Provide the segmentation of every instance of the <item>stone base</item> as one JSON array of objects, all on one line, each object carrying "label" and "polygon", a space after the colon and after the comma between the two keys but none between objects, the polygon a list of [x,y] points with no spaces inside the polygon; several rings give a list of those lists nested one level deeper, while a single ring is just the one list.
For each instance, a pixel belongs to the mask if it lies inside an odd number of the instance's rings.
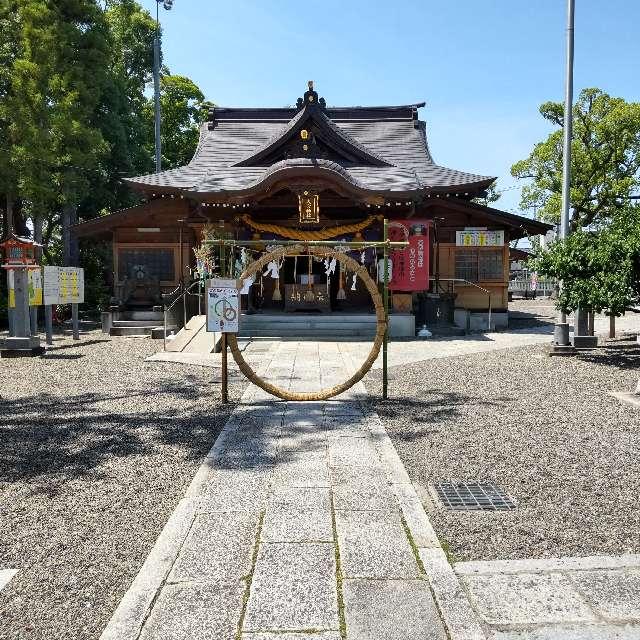
[{"label": "stone base", "polygon": [[576,354],[576,349],[571,345],[564,345],[552,344],[547,351],[547,355],[552,356],[568,356]]},{"label": "stone base", "polygon": [[43,355],[45,350],[40,343],[40,338],[37,336],[29,337],[10,337],[5,340],[0,349],[0,357],[4,358],[19,357],[33,357]]},{"label": "stone base", "polygon": [[574,348],[579,349],[590,349],[598,347],[598,340],[596,336],[582,335],[575,335],[572,339],[572,343]]}]

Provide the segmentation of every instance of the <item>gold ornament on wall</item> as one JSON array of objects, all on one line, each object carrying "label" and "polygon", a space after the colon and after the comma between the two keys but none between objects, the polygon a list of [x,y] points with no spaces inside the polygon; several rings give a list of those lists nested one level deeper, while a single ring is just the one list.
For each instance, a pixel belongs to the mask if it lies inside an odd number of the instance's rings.
[{"label": "gold ornament on wall", "polygon": [[319,223],[319,195],[305,190],[303,193],[298,195],[299,203],[299,217],[300,223],[313,224]]}]

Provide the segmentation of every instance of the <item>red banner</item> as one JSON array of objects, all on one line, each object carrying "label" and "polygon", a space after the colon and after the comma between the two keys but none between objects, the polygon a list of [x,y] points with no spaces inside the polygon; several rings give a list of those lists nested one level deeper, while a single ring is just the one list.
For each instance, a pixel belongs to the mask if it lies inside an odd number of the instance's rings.
[{"label": "red banner", "polygon": [[398,291],[423,291],[429,288],[429,221],[419,219],[391,220],[388,226],[388,236],[391,241],[409,241],[409,246],[404,249],[391,252],[392,265],[390,289]]}]

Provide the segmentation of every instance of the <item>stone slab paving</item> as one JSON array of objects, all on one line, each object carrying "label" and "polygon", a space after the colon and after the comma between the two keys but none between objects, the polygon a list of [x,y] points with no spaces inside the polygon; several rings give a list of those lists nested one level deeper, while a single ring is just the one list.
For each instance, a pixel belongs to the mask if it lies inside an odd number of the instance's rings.
[{"label": "stone slab paving", "polygon": [[[209,638],[224,640],[364,640],[373,639],[526,640],[610,638],[640,639],[640,563],[636,557],[576,559],[457,564],[454,570],[448,562],[416,492],[378,415],[357,400],[367,395],[363,384],[359,383],[339,398],[324,402],[289,403],[277,400],[251,384],[179,503],[100,640],[139,640]],[[252,364],[260,374],[286,388],[301,390],[336,384],[357,368],[352,343],[263,343]]]},{"label": "stone slab paving", "polygon": [[[553,324],[525,329],[511,329],[498,332],[478,333],[460,337],[433,338],[425,340],[405,341],[393,341],[389,344],[388,363],[390,367],[433,359],[450,357],[539,344],[550,344],[553,333]],[[623,317],[617,318],[616,325],[618,335],[624,332],[640,332],[640,314],[629,313]],[[370,343],[358,342],[344,343],[344,347],[357,361],[361,361],[370,348]],[[608,317],[596,316],[594,329],[596,334],[602,336],[608,335],[609,325]],[[381,354],[374,363],[373,368],[379,370],[382,366]]]},{"label": "stone slab paving", "polygon": [[490,637],[496,640],[532,640],[635,639],[640,639],[640,555],[629,554],[617,557],[599,556],[534,560],[494,561],[480,561],[457,563],[454,567],[475,609],[492,632]]},{"label": "stone slab paving", "polygon": [[[143,567],[102,636],[102,640],[171,640],[210,638],[225,640],[345,640],[446,639],[444,627],[431,593],[429,582],[403,515],[401,499],[406,501],[405,492],[396,486],[396,480],[407,481],[406,473],[388,467],[392,446],[375,414],[367,413],[357,400],[364,388],[353,389],[334,401],[290,403],[275,400],[255,386],[250,386],[194,478],[179,509],[172,516]],[[276,342],[252,362],[264,377],[290,390],[313,390],[342,381],[355,365],[338,343]]]}]

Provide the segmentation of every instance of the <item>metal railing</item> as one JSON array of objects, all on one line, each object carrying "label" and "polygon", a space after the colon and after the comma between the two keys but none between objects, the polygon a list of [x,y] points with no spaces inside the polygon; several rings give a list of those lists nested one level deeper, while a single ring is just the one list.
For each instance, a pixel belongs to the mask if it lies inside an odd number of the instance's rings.
[{"label": "metal railing", "polygon": [[[188,295],[198,297],[198,315],[201,315],[202,280],[198,279],[193,281],[189,286],[185,287],[183,283],[171,292],[167,294],[163,294],[163,298],[170,298],[175,296],[171,303],[167,306],[165,303],[163,306],[163,351],[166,351],[167,319],[167,314],[181,299],[183,304],[183,327],[186,328],[187,322],[187,316],[186,299]],[[193,294],[191,290],[197,285],[198,287],[198,292]]]},{"label": "metal railing", "polygon": [[492,309],[491,294],[490,290],[486,289],[478,284],[468,280],[460,278],[442,278],[440,277],[436,279],[434,276],[430,276],[430,280],[437,283],[440,282],[448,282],[453,283],[460,282],[474,287],[482,291],[487,294],[488,298],[488,330],[491,331]]},{"label": "metal railing", "polygon": [[534,289],[530,278],[517,278],[509,281],[508,290],[510,293],[521,292],[524,294],[529,292],[537,294],[535,295],[550,296],[555,291],[558,285],[557,281],[553,280],[538,280]]}]

